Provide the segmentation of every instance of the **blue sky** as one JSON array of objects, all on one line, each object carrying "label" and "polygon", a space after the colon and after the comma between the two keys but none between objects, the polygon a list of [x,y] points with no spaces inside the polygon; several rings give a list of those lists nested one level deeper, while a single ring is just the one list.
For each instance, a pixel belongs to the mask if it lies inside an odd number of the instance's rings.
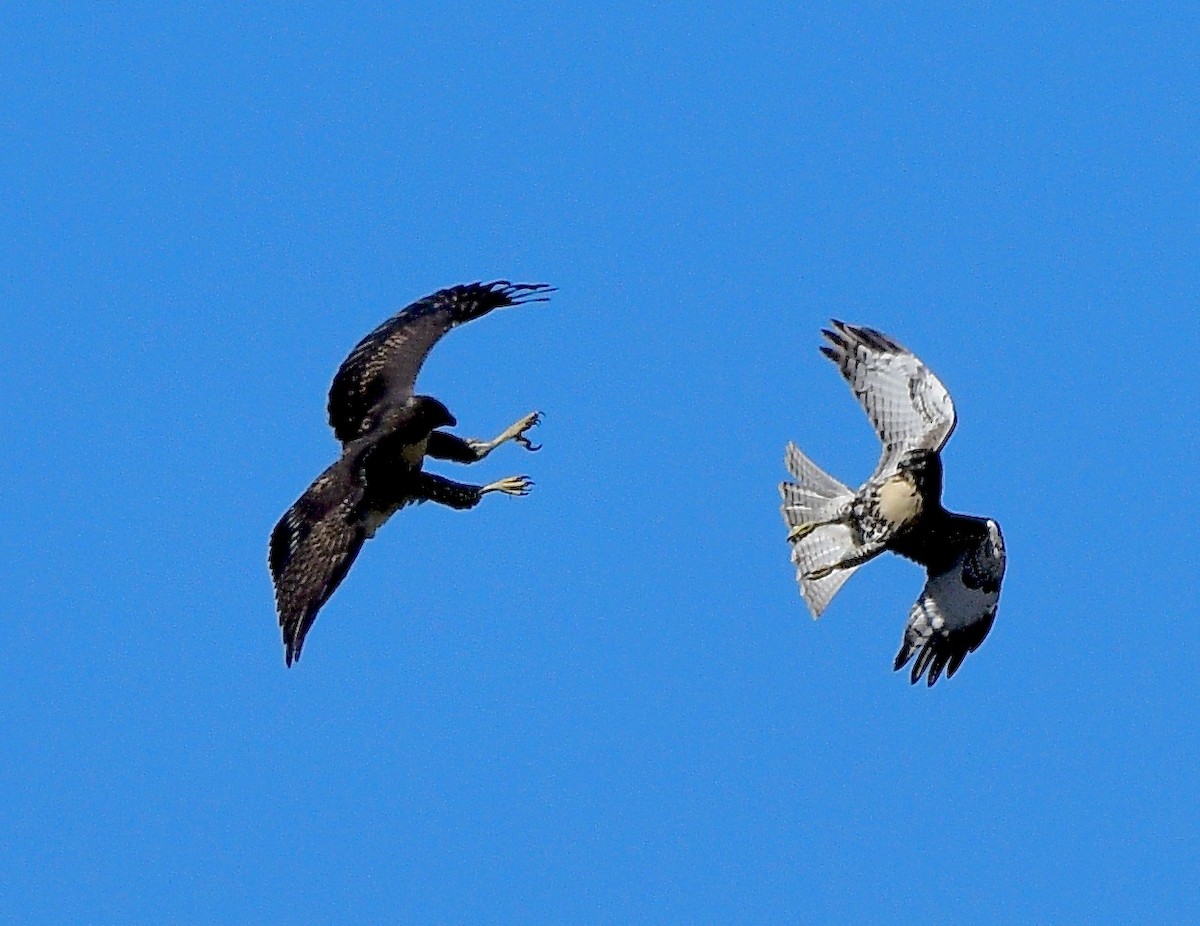
[{"label": "blue sky", "polygon": [[[467,3],[429,7],[250,5],[184,12],[149,3],[99,10],[37,3],[0,12],[0,318],[5,374],[0,381],[0,542],[8,605],[0,629],[0,920],[43,923],[611,923],[1178,922],[1194,914],[1200,871],[1195,603],[1198,200],[1197,18],[1190,6],[1044,5],[732,4],[721,7]],[[995,517],[1004,527],[1010,563],[995,631],[952,681],[916,690],[889,668],[922,572],[890,557],[860,570],[817,624],[804,611],[789,566],[776,489],[788,438],[845,481],[861,481],[878,455],[867,421],[816,345],[830,315],[881,328],[921,354],[955,395],[960,425],[946,451],[948,507]],[[467,435],[490,436],[529,409],[545,411],[537,456],[509,445],[470,471],[439,463],[434,470],[473,481],[529,472],[538,484],[528,499],[490,498],[469,514],[428,507],[401,512],[370,544],[315,626],[299,667],[285,671],[264,556],[274,520],[337,452],[323,412],[336,364],[365,332],[407,302],[447,284],[496,277],[556,284],[554,301],[500,313],[452,334],[429,359],[420,386],[447,402]]]}]

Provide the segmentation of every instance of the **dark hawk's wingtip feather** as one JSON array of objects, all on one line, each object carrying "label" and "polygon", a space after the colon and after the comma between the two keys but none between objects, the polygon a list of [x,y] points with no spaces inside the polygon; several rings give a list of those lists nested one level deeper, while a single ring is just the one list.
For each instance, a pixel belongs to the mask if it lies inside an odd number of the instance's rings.
[{"label": "dark hawk's wingtip feather", "polygon": [[504,301],[503,305],[512,306],[526,304],[532,302],[548,302],[550,294],[557,291],[556,287],[543,283],[516,283],[506,280],[497,280],[487,283],[474,283],[468,285],[501,297]]},{"label": "dark hawk's wingtip feather", "polygon": [[532,303],[549,303],[551,293],[557,292],[557,288],[543,283],[535,284],[512,284],[505,291],[510,304],[514,306]]},{"label": "dark hawk's wingtip feather", "polygon": [[489,282],[475,282],[456,285],[436,292],[413,305],[421,307],[421,311],[436,311],[448,305],[450,324],[454,326],[480,318],[494,310],[518,306],[536,302],[548,302],[550,293],[554,292],[556,288],[544,283],[513,283],[507,280],[496,280]]},{"label": "dark hawk's wingtip feather", "polygon": [[299,661],[304,641],[303,635],[300,631],[299,625],[291,626],[283,626],[283,640],[285,647],[285,663],[288,668]]}]

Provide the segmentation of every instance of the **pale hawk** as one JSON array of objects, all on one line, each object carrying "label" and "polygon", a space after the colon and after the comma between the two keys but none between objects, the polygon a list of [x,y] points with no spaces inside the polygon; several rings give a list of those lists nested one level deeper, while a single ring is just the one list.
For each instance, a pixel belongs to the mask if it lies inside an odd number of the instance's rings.
[{"label": "pale hawk", "polygon": [[815,619],[821,615],[844,582],[860,566],[887,549],[925,566],[927,582],[912,610],[894,668],[900,670],[915,656],[910,679],[915,684],[924,673],[931,687],[943,672],[952,677],[966,656],[979,647],[993,626],[1007,557],[999,526],[992,520],[949,512],[942,505],[943,470],[940,452],[956,425],[954,405],[943,384],[917,357],[881,332],[836,321],[823,334],[829,343],[820,350],[838,366],[884,445],[873,475],[855,492],[819,468],[792,443],[787,448],[785,464],[796,481],[781,484],[782,506],[800,591]]}]

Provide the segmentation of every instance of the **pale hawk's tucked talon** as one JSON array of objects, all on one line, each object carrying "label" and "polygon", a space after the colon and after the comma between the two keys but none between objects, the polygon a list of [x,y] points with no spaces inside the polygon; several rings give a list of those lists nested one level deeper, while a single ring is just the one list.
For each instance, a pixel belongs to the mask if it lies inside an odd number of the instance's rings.
[{"label": "pale hawk's tucked talon", "polygon": [[[426,456],[470,464],[482,459],[481,442],[468,441],[443,429],[458,422],[436,398],[414,394],[417,376],[426,357],[438,341],[453,328],[501,308],[546,301],[554,288],[545,285],[503,282],[471,283],[440,290],[406,307],[364,337],[339,367],[329,391],[328,420],[343,448],[340,458],[320,475],[274,526],[269,543],[269,564],[288,666],[298,659],[315,617],[345,577],[363,545],[395,512],[405,505],[430,501],[460,510],[472,508],[491,490],[524,496],[532,484],[526,477],[515,477],[484,487],[462,484],[422,470]],[[535,417],[527,415],[500,438],[521,440]]]},{"label": "pale hawk's tucked talon", "polygon": [[790,530],[786,540],[790,543],[794,543],[799,541],[810,534],[818,528],[836,522],[826,522],[813,521],[795,525]]},{"label": "pale hawk's tucked talon", "polygon": [[821,616],[838,590],[857,568],[887,549],[925,566],[928,581],[912,610],[894,668],[899,670],[916,656],[910,678],[914,685],[924,674],[931,687],[943,673],[952,677],[968,654],[979,648],[994,623],[1007,558],[1002,535],[994,520],[948,512],[942,505],[943,468],[940,452],[956,426],[955,408],[943,384],[917,357],[882,332],[834,320],[821,351],[837,365],[884,446],[873,475],[855,492],[824,471],[790,443],[784,460],[795,481],[780,484],[783,514],[801,593],[814,618]]}]

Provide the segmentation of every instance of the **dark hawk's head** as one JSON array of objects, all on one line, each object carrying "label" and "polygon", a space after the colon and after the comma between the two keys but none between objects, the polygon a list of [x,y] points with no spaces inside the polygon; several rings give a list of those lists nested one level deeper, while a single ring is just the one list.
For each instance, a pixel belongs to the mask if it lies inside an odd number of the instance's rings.
[{"label": "dark hawk's head", "polygon": [[416,395],[399,404],[386,405],[370,414],[362,420],[360,431],[364,435],[373,434],[377,436],[398,432],[413,440],[421,440],[437,428],[456,425],[457,421],[442,402],[430,396]]},{"label": "dark hawk's head", "polygon": [[453,427],[457,425],[457,420],[442,402],[430,396],[418,395],[412,398],[410,411],[412,423],[421,431],[430,432],[441,427]]}]

